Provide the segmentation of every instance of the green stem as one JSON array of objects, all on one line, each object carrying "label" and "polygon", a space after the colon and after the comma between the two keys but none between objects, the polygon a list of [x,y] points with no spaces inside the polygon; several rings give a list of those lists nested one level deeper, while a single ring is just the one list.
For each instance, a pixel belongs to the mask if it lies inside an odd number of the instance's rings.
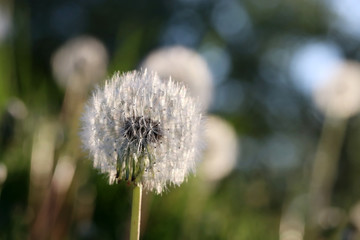
[{"label": "green stem", "polygon": [[130,236],[130,240],[139,240],[140,232],[140,228],[141,208],[142,188],[142,186],[140,185],[134,187],[133,193],[132,208],[131,221]]}]

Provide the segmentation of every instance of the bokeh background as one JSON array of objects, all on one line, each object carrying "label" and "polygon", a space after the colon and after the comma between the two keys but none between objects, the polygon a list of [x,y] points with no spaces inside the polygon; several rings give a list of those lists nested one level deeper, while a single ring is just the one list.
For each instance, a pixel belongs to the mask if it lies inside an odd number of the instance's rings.
[{"label": "bokeh background", "polygon": [[[351,60],[355,66],[360,59],[360,6],[358,0],[152,0],[123,1],[119,0],[31,0],[1,0],[0,7],[0,239],[127,239],[131,207],[131,188],[128,184],[108,185],[108,178],[93,169],[91,161],[81,149],[78,138],[79,127],[78,122],[83,103],[92,89],[85,84],[74,88],[60,82],[54,66],[56,52],[70,40],[85,35],[97,39],[100,50],[89,59],[97,59],[95,65],[87,68],[86,62],[66,70],[78,73],[62,76],[69,81],[75,81],[79,78],[101,80],[115,72],[137,69],[152,51],[167,46],[181,45],[195,51],[206,61],[213,78],[213,92],[208,114],[222,119],[235,131],[236,151],[230,158],[235,156],[236,163],[225,167],[224,174],[218,177],[191,176],[181,187],[171,188],[161,195],[145,194],[143,203],[141,239],[275,239],[290,240],[313,239],[360,239],[360,208],[357,204],[360,199],[360,151],[360,120],[356,110],[340,115],[316,105],[314,94],[331,79],[337,66],[343,62]],[[344,109],[353,103],[343,102],[342,95],[335,91],[339,95],[325,97],[325,104],[333,99]],[[82,44],[63,55],[71,56]],[[349,97],[346,86],[341,93]],[[356,72],[350,75],[360,80]],[[66,59],[61,66],[72,61]]]}]

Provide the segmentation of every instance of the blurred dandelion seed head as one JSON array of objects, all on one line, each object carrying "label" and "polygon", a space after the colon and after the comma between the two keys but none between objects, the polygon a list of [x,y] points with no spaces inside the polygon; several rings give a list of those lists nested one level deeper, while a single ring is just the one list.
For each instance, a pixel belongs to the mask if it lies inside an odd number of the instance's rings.
[{"label": "blurred dandelion seed head", "polygon": [[7,107],[8,112],[16,119],[19,120],[23,120],[27,117],[28,113],[28,111],[26,105],[20,99],[14,98],[12,99],[11,99]]},{"label": "blurred dandelion seed head", "polygon": [[332,117],[339,118],[347,118],[352,116],[356,114],[360,111],[360,64],[356,62],[352,62],[348,61],[340,65],[333,76],[327,81],[322,84],[314,93],[314,100],[318,108],[323,112],[327,114]]},{"label": "blurred dandelion seed head", "polygon": [[360,227],[360,202],[358,202],[351,208],[350,212],[350,216],[349,216],[351,223],[353,223],[359,231]]},{"label": "blurred dandelion seed head", "polygon": [[82,131],[81,136],[85,149],[89,151],[93,159],[94,167],[109,175],[110,183],[121,180],[129,181],[144,185],[144,189],[160,193],[165,189],[167,184],[180,185],[184,180],[189,172],[194,171],[195,163],[201,149],[201,109],[189,95],[185,87],[170,80],[164,83],[159,78],[156,73],[145,70],[125,73],[121,75],[117,73],[105,83],[105,87],[97,87],[87,104],[82,120]]},{"label": "blurred dandelion seed head", "polygon": [[322,209],[319,213],[319,215],[316,220],[317,220],[317,222],[322,229],[333,229],[337,227],[342,223],[343,223],[346,218],[346,214],[343,212],[345,211],[340,208],[334,207],[329,207]]},{"label": "blurred dandelion seed head", "polygon": [[203,109],[207,109],[211,102],[213,91],[213,81],[211,72],[206,62],[199,54],[192,50],[181,46],[175,46],[173,47],[168,47],[162,48],[153,52],[143,61],[142,66],[143,67],[157,72],[161,78],[166,79],[170,77],[176,81],[182,82],[186,86],[193,97],[198,98],[201,102]]},{"label": "blurred dandelion seed head", "polygon": [[199,171],[200,176],[204,179],[210,181],[218,181],[226,176],[235,168],[238,155],[238,142],[236,134],[233,128],[224,120],[216,116],[208,117],[207,123],[207,127],[205,132],[206,140],[206,147],[204,155],[204,160],[201,164]]},{"label": "blurred dandelion seed head", "polygon": [[106,74],[108,59],[108,55],[105,47],[100,41],[92,37],[86,36],[82,36],[70,40],[57,50],[52,58],[52,63],[53,74],[59,86],[63,88],[69,87],[74,91],[87,91],[90,86],[103,78]]},{"label": "blurred dandelion seed head", "polygon": [[0,3],[0,43],[6,39],[10,34],[12,29],[12,21],[10,11],[4,4]]},{"label": "blurred dandelion seed head", "polygon": [[0,186],[4,183],[7,177],[8,172],[7,169],[6,165],[2,163],[0,163]]}]

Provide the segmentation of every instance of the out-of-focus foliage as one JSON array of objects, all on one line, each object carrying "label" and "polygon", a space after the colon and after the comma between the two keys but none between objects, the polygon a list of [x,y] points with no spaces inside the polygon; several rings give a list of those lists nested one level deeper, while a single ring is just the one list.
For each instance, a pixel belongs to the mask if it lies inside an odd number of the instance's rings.
[{"label": "out-of-focus foliage", "polygon": [[[229,175],[213,183],[192,175],[181,187],[172,189],[160,196],[146,194],[143,201],[142,224],[142,239],[338,239],[356,239],[359,233],[359,212],[356,207],[360,197],[359,178],[360,164],[359,160],[360,124],[358,115],[340,121],[320,112],[313,104],[312,93],[330,76],[335,65],[345,60],[360,61],[359,6],[357,0],[338,1],[334,0],[158,0],[148,1],[102,0],[48,1],[5,0],[0,3],[0,239],[26,239],[30,236],[34,239],[67,239],[127,239],[131,204],[131,187],[125,183],[109,186],[106,177],[93,170],[89,158],[81,149],[78,138],[78,120],[82,111],[82,105],[89,93],[87,89],[80,93],[56,85],[51,68],[51,62],[56,51],[71,38],[85,35],[94,37],[103,43],[109,55],[108,76],[117,70],[126,71],[137,68],[150,52],[163,46],[182,45],[192,49],[205,58],[212,72],[214,81],[214,97],[209,112],[223,118],[233,126],[239,140],[239,150],[236,166]],[[76,71],[80,74],[84,62],[80,62]],[[311,211],[315,206],[320,206],[316,214]]]}]

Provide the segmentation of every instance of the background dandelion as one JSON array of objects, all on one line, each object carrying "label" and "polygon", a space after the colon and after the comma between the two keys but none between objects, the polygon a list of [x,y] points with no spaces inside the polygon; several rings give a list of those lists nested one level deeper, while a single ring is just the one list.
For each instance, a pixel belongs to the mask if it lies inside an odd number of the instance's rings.
[{"label": "background dandelion", "polygon": [[322,133],[312,169],[312,179],[310,183],[309,209],[313,228],[313,236],[319,235],[321,231],[325,231],[335,228],[341,224],[342,214],[343,210],[332,206],[333,192],[336,179],[338,175],[337,167],[341,159],[341,150],[345,137],[347,124],[350,117],[356,114],[360,111],[360,71],[359,64],[355,62],[342,62],[335,70],[328,80],[323,83],[314,93],[314,99],[317,106],[325,114],[325,120],[323,126]]},{"label": "background dandelion", "polygon": [[141,65],[142,68],[147,68],[150,70],[156,71],[160,77],[166,80],[170,77],[174,80],[185,84],[194,98],[198,98],[204,109],[208,108],[211,102],[213,91],[213,81],[211,72],[205,60],[195,51],[182,46],[173,46],[171,47],[165,47],[151,52],[143,61]]},{"label": "background dandelion", "polygon": [[100,80],[106,75],[108,58],[106,49],[102,43],[95,38],[88,36],[82,36],[70,40],[67,42],[57,50],[52,59],[52,63],[53,73],[56,80],[60,87],[65,88],[69,88],[76,92],[87,90],[94,84]]},{"label": "background dandelion", "polygon": [[220,180],[230,174],[232,170],[236,167],[239,151],[239,145],[236,134],[233,128],[224,120],[218,117],[214,116],[210,116],[207,120],[206,125],[206,144],[204,156],[203,160],[200,167],[199,172],[200,177],[207,181],[211,182],[215,182]]},{"label": "background dandelion", "polygon": [[315,90],[314,97],[315,102],[317,106],[322,112],[330,117],[335,118],[347,118],[354,115],[360,111],[360,64],[356,62],[343,62],[338,64],[333,71],[333,75],[329,76],[329,80],[325,82]]}]

